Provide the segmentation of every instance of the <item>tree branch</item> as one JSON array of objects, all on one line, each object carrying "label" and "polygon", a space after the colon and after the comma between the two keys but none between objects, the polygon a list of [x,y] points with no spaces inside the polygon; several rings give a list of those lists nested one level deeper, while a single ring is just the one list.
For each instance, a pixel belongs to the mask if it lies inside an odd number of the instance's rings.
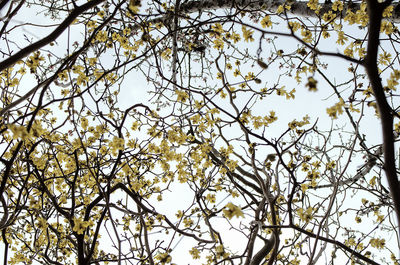
[{"label": "tree branch", "polygon": [[379,38],[382,19],[382,11],[388,6],[391,1],[388,1],[384,3],[378,3],[377,0],[367,0],[368,7],[369,19],[370,19],[367,52],[364,65],[366,69],[377,104],[381,121],[383,140],[384,168],[389,186],[390,192],[393,202],[393,206],[396,212],[398,225],[400,222],[400,185],[397,174],[395,162],[395,157],[394,144],[395,140],[393,132],[393,111],[386,99],[386,95],[383,88],[378,68],[377,60],[380,40]]},{"label": "tree branch", "polygon": [[92,0],[83,5],[80,6],[74,9],[70,14],[52,33],[40,40],[20,50],[20,51],[9,57],[0,63],[0,72],[6,69],[14,64],[34,51],[35,51],[48,44],[53,41],[62,34],[75,19],[84,12],[96,6],[105,0]]}]

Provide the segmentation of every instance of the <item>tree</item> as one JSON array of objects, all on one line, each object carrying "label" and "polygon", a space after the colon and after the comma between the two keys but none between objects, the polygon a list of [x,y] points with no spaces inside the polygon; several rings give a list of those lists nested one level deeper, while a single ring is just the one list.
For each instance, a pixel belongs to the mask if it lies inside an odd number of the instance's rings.
[{"label": "tree", "polygon": [[[249,1],[121,1],[96,0],[86,1],[5,0],[0,3],[3,24],[1,28],[1,113],[0,127],[1,139],[0,228],[4,251],[3,264],[170,264],[184,257],[188,263],[219,264],[330,264],[346,262],[353,264],[399,264],[399,244],[400,202],[396,145],[400,129],[397,87],[400,79],[397,23],[400,15],[400,4],[395,1]],[[302,109],[319,103],[323,110],[302,115]],[[376,129],[378,125],[382,128],[382,140]]]}]

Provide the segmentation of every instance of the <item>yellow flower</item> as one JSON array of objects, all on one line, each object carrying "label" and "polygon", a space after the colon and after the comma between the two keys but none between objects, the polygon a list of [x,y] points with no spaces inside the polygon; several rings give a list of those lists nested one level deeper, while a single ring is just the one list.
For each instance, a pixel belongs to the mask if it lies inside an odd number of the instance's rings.
[{"label": "yellow flower", "polygon": [[253,72],[248,72],[248,73],[245,77],[246,80],[251,80],[255,78],[255,76]]},{"label": "yellow flower", "polygon": [[294,32],[296,32],[301,26],[301,24],[299,22],[295,21],[296,22],[290,21],[288,24],[290,29]]},{"label": "yellow flower", "polygon": [[125,142],[123,138],[115,137],[114,136],[112,140],[109,144],[110,147],[113,155],[116,155],[119,150],[123,150]]},{"label": "yellow flower", "polygon": [[213,41],[214,45],[213,47],[216,49],[221,50],[224,48],[224,44],[223,40],[216,38],[218,39],[216,39]]},{"label": "yellow flower", "polygon": [[190,227],[192,226],[194,222],[191,218],[187,218],[185,217],[183,221],[185,227]]},{"label": "yellow flower", "polygon": [[282,5],[281,5],[277,8],[276,12],[277,14],[281,14],[284,10],[284,6]]},{"label": "yellow flower", "polygon": [[170,59],[172,51],[170,48],[166,48],[168,49],[164,49],[161,54],[161,57],[166,60]]},{"label": "yellow flower", "polygon": [[177,210],[179,211],[175,214],[177,218],[182,218],[183,216],[183,212],[181,210]]},{"label": "yellow flower", "polygon": [[225,209],[223,211],[224,214],[228,219],[232,219],[234,216],[239,217],[244,217],[244,215],[240,207],[237,206],[230,202],[226,205],[225,204]]},{"label": "yellow flower", "polygon": [[322,17],[325,22],[329,22],[333,21],[336,17],[336,16],[335,12],[334,14],[331,10],[326,13],[324,13],[323,17]]},{"label": "yellow flower", "polygon": [[102,42],[106,42],[108,39],[107,32],[103,30],[101,31],[99,31],[96,36],[96,40]]},{"label": "yellow flower", "polygon": [[128,7],[129,13],[133,14],[137,14],[139,11],[139,9],[141,5],[140,0],[130,0]]},{"label": "yellow flower", "polygon": [[180,90],[176,90],[175,92],[177,95],[177,101],[182,102],[182,103],[186,101],[189,97],[189,95],[184,91]]},{"label": "yellow flower", "polygon": [[81,125],[84,130],[87,130],[88,125],[88,121],[87,118],[83,117],[81,119]]},{"label": "yellow flower", "polygon": [[68,72],[69,71],[65,70],[63,71],[58,74],[58,78],[62,81],[68,81]]},{"label": "yellow flower", "polygon": [[391,59],[391,54],[385,51],[383,53],[379,54],[379,63],[384,65],[388,65],[390,63]]},{"label": "yellow flower", "polygon": [[309,0],[307,4],[307,6],[312,10],[316,10],[316,12],[319,8],[320,9],[319,1],[317,0]]},{"label": "yellow flower", "polygon": [[247,42],[251,41],[250,42],[254,41],[253,35],[254,31],[246,28],[247,27],[243,26],[242,27],[243,36],[246,42]]},{"label": "yellow flower", "polygon": [[11,131],[14,139],[21,139],[24,141],[30,138],[31,134],[27,131],[26,127],[22,126],[14,125],[15,124],[12,124],[8,125],[8,127]]},{"label": "yellow flower", "polygon": [[239,34],[237,33],[233,33],[232,35],[232,39],[234,42],[235,43],[236,43],[241,40],[241,38]]},{"label": "yellow flower", "polygon": [[78,218],[74,218],[74,224],[73,231],[77,233],[78,234],[83,234],[88,226],[89,226],[89,222],[87,221],[83,221],[82,219]]},{"label": "yellow flower", "polygon": [[372,186],[376,185],[376,176],[374,176],[370,179],[369,184]]},{"label": "yellow flower", "polygon": [[220,34],[221,32],[222,34],[224,30],[223,29],[222,25],[219,23],[214,24],[216,25],[212,25],[212,29],[216,32]]},{"label": "yellow flower", "polygon": [[383,32],[388,35],[393,33],[395,29],[392,23],[388,21],[384,20],[383,20],[381,24],[381,32]]},{"label": "yellow flower", "polygon": [[348,38],[345,36],[343,31],[339,31],[338,34],[338,38],[336,42],[337,43],[340,45],[344,45]]},{"label": "yellow flower", "polygon": [[311,207],[309,207],[305,210],[302,208],[297,209],[297,212],[299,216],[302,221],[308,222],[312,219],[313,215],[313,208]]},{"label": "yellow flower", "polygon": [[261,21],[261,25],[263,28],[270,27],[272,26],[272,22],[269,15],[265,16]]},{"label": "yellow flower", "polygon": [[40,51],[38,51],[33,54],[33,56],[32,54],[26,62],[26,64],[30,69],[32,73],[36,72],[37,67],[39,66],[40,62],[44,60],[44,57],[40,55]]},{"label": "yellow flower", "polygon": [[190,251],[189,249],[189,253],[192,255],[193,259],[199,259],[200,257],[200,252],[197,248],[193,247]]},{"label": "yellow flower", "polygon": [[164,253],[160,253],[156,255],[155,259],[159,260],[159,263],[156,264],[164,264],[171,263],[172,259],[172,258],[168,253],[168,252]]},{"label": "yellow flower", "polygon": [[102,10],[98,12],[97,15],[102,18],[104,18],[105,14],[105,12],[106,11]]},{"label": "yellow flower", "polygon": [[131,31],[131,29],[129,28],[124,28],[123,33],[125,36],[128,35],[130,35]]},{"label": "yellow flower", "polygon": [[333,106],[329,108],[326,109],[327,113],[331,118],[336,119],[338,115],[343,113],[343,108],[345,105],[342,99],[341,101],[337,103]]},{"label": "yellow flower", "polygon": [[350,237],[349,239],[345,240],[345,245],[348,246],[355,246],[357,243],[354,238],[355,237]]},{"label": "yellow flower", "polygon": [[333,2],[332,6],[332,10],[335,11],[342,11],[343,9],[343,2],[338,0],[334,1],[336,2]]},{"label": "yellow flower", "polygon": [[313,92],[317,91],[317,83],[319,82],[312,77],[308,77],[308,82],[306,84],[306,88],[307,86],[309,91],[313,91]]},{"label": "yellow flower", "polygon": [[391,17],[392,15],[393,9],[394,11],[394,7],[395,6],[391,5],[389,6],[385,9],[383,13],[383,17]]},{"label": "yellow flower", "polygon": [[326,164],[326,170],[331,170],[336,167],[336,165],[335,161],[330,161],[330,162]]},{"label": "yellow flower", "polygon": [[216,202],[216,198],[215,194],[210,194],[212,193],[206,195],[206,200],[210,202],[211,203],[215,203]]},{"label": "yellow flower", "polygon": [[119,40],[121,37],[117,32],[113,32],[111,36],[113,41],[119,41]]},{"label": "yellow flower", "polygon": [[383,249],[385,245],[385,239],[382,239],[374,238],[370,240],[370,243],[372,247],[379,249]]},{"label": "yellow flower", "polygon": [[41,217],[40,218],[39,216],[38,221],[36,225],[38,228],[43,230],[47,228],[48,227],[47,220],[45,218]]},{"label": "yellow flower", "polygon": [[217,259],[224,258],[228,257],[229,255],[229,253],[225,252],[224,247],[223,245],[219,245],[215,247],[215,251],[216,253]]},{"label": "yellow flower", "polygon": [[312,36],[313,36],[311,31],[306,29],[302,29],[301,32],[302,37],[303,35],[303,40],[308,43],[310,43],[312,40]]},{"label": "yellow flower", "polygon": [[139,126],[139,122],[137,121],[133,122],[133,123],[131,127],[132,130],[135,131],[137,130]]},{"label": "yellow flower", "polygon": [[323,38],[326,39],[330,37],[330,33],[328,31],[324,30],[323,29],[322,34]]}]

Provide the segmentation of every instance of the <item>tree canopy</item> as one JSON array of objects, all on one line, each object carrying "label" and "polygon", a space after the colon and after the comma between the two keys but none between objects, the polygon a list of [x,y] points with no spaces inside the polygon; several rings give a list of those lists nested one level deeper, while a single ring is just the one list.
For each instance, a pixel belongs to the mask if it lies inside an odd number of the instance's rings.
[{"label": "tree canopy", "polygon": [[398,27],[400,8],[398,1],[358,0],[317,1],[223,0],[152,0],[99,0],[83,1],[25,0],[15,1],[5,0],[0,3],[1,19],[0,36],[0,224],[3,264],[218,264],[399,264],[400,198],[398,137],[400,133],[400,104],[398,91],[400,76],[400,34]]}]

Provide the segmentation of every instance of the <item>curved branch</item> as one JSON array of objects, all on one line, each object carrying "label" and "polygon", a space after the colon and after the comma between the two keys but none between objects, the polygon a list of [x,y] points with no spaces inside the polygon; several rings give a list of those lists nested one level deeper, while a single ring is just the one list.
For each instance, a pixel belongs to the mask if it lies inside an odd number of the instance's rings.
[{"label": "curved branch", "polygon": [[273,233],[270,238],[271,239],[265,239],[261,237],[260,237],[264,242],[264,246],[255,254],[250,263],[250,265],[257,265],[261,264],[262,261],[268,254],[273,248],[275,244],[275,236]]},{"label": "curved branch", "polygon": [[58,75],[64,68],[66,66],[75,60],[87,47],[95,37],[98,31],[102,29],[111,19],[116,12],[117,8],[112,15],[107,19],[98,27],[94,30],[89,38],[85,42],[80,49],[76,51],[71,55],[64,60],[62,64],[58,67],[57,71],[50,77],[42,81],[18,99],[4,107],[4,108],[0,110],[0,116],[2,116],[13,108],[20,104],[26,100],[34,94],[40,89],[44,87],[46,89],[52,82],[56,82],[57,85],[59,85],[56,81]]},{"label": "curved branch", "polygon": [[[133,199],[138,206],[144,211],[148,213],[150,213],[154,215],[160,214],[156,211],[149,208],[142,203],[138,198],[136,194],[123,184],[122,183],[118,183],[110,190],[112,191],[113,190],[122,189],[129,197]],[[164,216],[165,220],[170,227],[177,232],[183,235],[193,238],[198,241],[200,242],[207,243],[214,243],[214,241],[212,240],[208,240],[202,239],[195,235],[184,231],[175,226],[166,216]]]},{"label": "curved branch", "polygon": [[9,0],[2,0],[0,3],[0,10],[2,10],[8,3],[9,2],[11,1]]},{"label": "curved branch", "polygon": [[[380,265],[380,264],[367,257],[363,255],[359,252],[347,246],[343,243],[330,238],[322,237],[324,236],[319,236],[318,239],[335,245],[341,248],[342,250],[352,254],[355,257],[369,264],[376,265]],[[308,236],[313,238],[317,238],[317,235],[293,224],[292,224],[288,226]]]},{"label": "curved branch", "polygon": [[0,221],[0,230],[3,230],[6,226],[6,225],[8,218],[8,209],[7,204],[3,196],[3,194],[0,194],[0,201],[2,205],[2,207],[4,210],[3,216],[2,217]]},{"label": "curved branch", "polygon": [[62,34],[75,19],[84,12],[96,6],[105,0],[93,0],[87,2],[87,3],[76,8],[72,11],[69,15],[52,33],[40,40],[22,49],[18,52],[6,59],[0,63],[0,72],[8,68],[14,64],[34,51],[35,51],[48,44],[53,41]]},{"label": "curved branch", "polygon": [[363,164],[357,169],[357,173],[352,177],[345,180],[341,180],[336,183],[320,185],[315,186],[313,189],[328,188],[332,187],[336,185],[342,186],[345,185],[351,185],[367,175],[372,169],[375,165],[377,165],[378,160],[377,158],[381,156],[383,152],[382,146],[379,146],[372,155],[368,153],[368,157],[364,164]]},{"label": "curved branch", "polygon": [[377,60],[380,40],[379,39],[381,23],[383,18],[382,12],[392,1],[388,1],[383,3],[379,3],[375,0],[367,0],[368,12],[370,21],[369,26],[369,30],[367,52],[364,65],[369,78],[370,82],[378,107],[380,117],[383,137],[384,168],[389,186],[391,196],[393,201],[393,205],[396,212],[398,225],[400,222],[400,192],[399,194],[400,185],[397,174],[395,162],[395,153],[394,146],[395,140],[393,130],[393,119],[394,121],[393,111],[386,99],[386,95],[384,91],[378,68]]}]

